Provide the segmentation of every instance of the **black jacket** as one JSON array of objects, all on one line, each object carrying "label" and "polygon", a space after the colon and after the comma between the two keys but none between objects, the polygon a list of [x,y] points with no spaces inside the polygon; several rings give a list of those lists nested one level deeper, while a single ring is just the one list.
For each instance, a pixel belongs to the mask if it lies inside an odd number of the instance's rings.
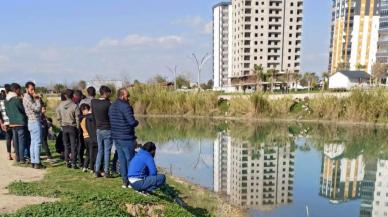
[{"label": "black jacket", "polygon": [[111,134],[113,139],[126,140],[134,140],[136,139],[135,132],[135,126],[136,128],[139,122],[135,119],[133,109],[131,105],[129,103],[119,99],[118,98],[111,106],[109,110],[109,116],[111,123]]},{"label": "black jacket", "polygon": [[92,114],[89,114],[84,117],[86,121],[86,128],[88,132],[89,136],[89,139],[94,142],[97,143],[97,139],[96,130],[95,122]]}]

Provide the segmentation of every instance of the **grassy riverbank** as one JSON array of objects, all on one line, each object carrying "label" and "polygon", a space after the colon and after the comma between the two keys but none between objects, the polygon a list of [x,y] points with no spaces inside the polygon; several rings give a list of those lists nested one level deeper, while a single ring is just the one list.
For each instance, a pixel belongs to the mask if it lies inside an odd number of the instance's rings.
[{"label": "grassy riverbank", "polygon": [[131,87],[131,101],[134,106],[136,113],[142,115],[179,115],[202,116],[233,117],[241,118],[270,119],[288,119],[311,120],[380,123],[388,123],[388,93],[385,89],[363,90],[353,90],[349,96],[343,97],[330,96],[323,93],[310,99],[307,98],[296,100],[286,96],[278,99],[269,99],[269,95],[264,93],[255,93],[249,96],[240,97],[239,95],[234,96],[228,101],[223,101],[219,100],[219,94],[214,92],[178,92],[157,86],[146,85]]},{"label": "grassy riverbank", "polygon": [[[84,173],[80,170],[70,170],[60,164],[53,166],[48,165],[48,171],[43,180],[35,182],[28,182],[18,181],[11,184],[8,188],[11,194],[23,196],[41,196],[60,199],[58,202],[29,206],[20,210],[13,214],[4,215],[4,217],[41,216],[51,217],[58,216],[88,216],[92,217],[99,216],[206,216],[230,216],[232,213],[240,215],[241,211],[238,209],[220,202],[220,197],[209,191],[193,185],[191,185],[184,181],[173,177],[168,177],[168,185],[151,196],[144,196],[137,193],[131,189],[125,190],[121,188],[121,178],[107,179],[102,178],[96,179],[91,173]],[[219,210],[228,210],[228,213],[223,213]]]}]

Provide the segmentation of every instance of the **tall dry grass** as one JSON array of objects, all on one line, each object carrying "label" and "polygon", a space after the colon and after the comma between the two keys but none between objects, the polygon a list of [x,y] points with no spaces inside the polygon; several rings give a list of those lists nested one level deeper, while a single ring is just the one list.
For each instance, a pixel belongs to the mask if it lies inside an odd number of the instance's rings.
[{"label": "tall dry grass", "polygon": [[218,114],[218,94],[213,92],[179,92],[163,87],[156,85],[137,85],[130,89],[131,102],[134,106],[136,113],[145,115],[149,114],[180,115],[213,115]]},{"label": "tall dry grass", "polygon": [[[388,91],[384,89],[362,90],[353,90],[348,97],[344,97],[328,96],[323,93],[319,96],[310,99],[294,100],[289,97],[284,97],[277,99],[270,99],[268,95],[264,93],[255,93],[249,96],[245,95],[235,95],[226,102],[219,102],[219,94],[211,91],[191,92],[178,92],[171,89],[155,85],[137,85],[130,89],[130,100],[137,114],[148,115],[171,115],[214,116],[238,117],[253,118],[306,119],[340,121],[384,123],[388,123]],[[55,109],[59,102],[57,98],[47,98],[48,116],[53,116]]]}]

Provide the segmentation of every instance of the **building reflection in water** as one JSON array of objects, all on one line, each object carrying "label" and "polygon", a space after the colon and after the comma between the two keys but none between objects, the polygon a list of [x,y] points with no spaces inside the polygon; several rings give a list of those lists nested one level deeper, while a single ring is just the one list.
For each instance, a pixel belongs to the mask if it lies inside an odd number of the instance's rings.
[{"label": "building reflection in water", "polygon": [[320,187],[320,195],[329,199],[333,203],[338,203],[345,202],[356,199],[361,199],[360,212],[360,217],[379,217],[388,216],[388,160],[376,159],[373,157],[364,158],[362,154],[351,159],[345,157],[344,154],[345,146],[342,144],[325,144],[322,160]]},{"label": "building reflection in water", "polygon": [[363,162],[363,156],[361,155],[353,159],[343,158],[344,149],[344,145],[340,144],[331,144],[324,146],[324,152],[322,162],[321,172],[320,189],[320,195],[330,199],[331,202],[336,203],[360,198],[360,188],[365,174],[364,173],[365,166]]},{"label": "building reflection in water", "polygon": [[214,191],[227,194],[232,203],[246,208],[252,208],[260,210],[271,210],[280,205],[293,202],[294,164],[295,153],[291,143],[282,144],[251,144],[250,142],[232,138],[225,132],[220,132],[214,143]]}]

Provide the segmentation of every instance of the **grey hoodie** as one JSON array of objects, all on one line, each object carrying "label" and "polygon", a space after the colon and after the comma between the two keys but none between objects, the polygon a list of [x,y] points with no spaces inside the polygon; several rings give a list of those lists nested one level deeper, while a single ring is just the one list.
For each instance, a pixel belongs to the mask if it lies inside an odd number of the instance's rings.
[{"label": "grey hoodie", "polygon": [[67,101],[62,101],[59,105],[56,110],[56,114],[59,122],[60,122],[62,128],[63,127],[68,126],[79,127],[79,120],[80,112],[78,107],[75,103],[70,100],[65,100]]}]

